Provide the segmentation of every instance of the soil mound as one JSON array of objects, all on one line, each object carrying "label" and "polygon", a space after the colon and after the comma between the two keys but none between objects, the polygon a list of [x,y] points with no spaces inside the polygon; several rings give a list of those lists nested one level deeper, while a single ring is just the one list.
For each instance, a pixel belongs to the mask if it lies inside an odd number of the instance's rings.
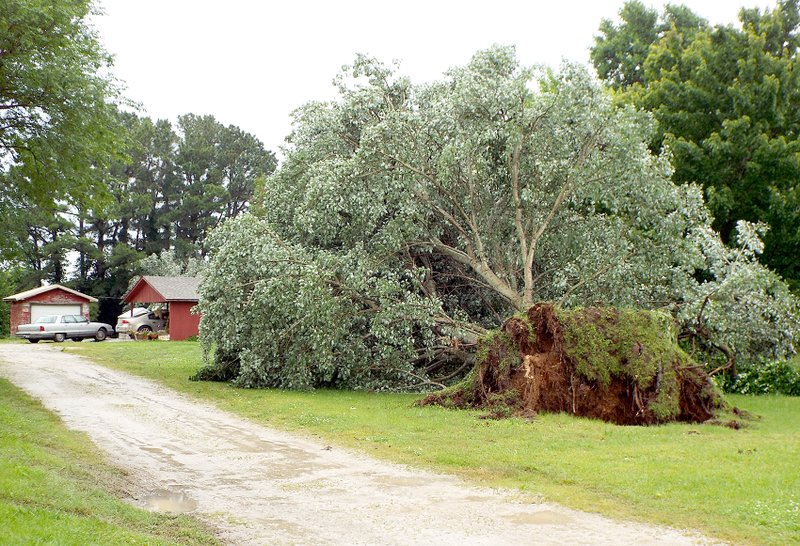
[{"label": "soil mound", "polygon": [[425,397],[420,404],[435,404],[451,407],[488,409],[492,418],[515,415],[532,415],[538,412],[565,412],[625,425],[645,425],[673,421],[702,422],[712,418],[724,404],[709,376],[677,344],[670,316],[660,312],[597,307],[566,310],[547,304],[537,304],[525,313],[511,318],[498,330],[489,334],[479,343],[475,368],[462,383]]}]

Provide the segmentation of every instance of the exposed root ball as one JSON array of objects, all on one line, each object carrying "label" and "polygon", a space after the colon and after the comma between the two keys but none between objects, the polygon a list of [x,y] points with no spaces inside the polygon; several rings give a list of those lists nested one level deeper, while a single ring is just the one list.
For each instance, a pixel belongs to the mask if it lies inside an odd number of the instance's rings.
[{"label": "exposed root ball", "polygon": [[565,412],[626,425],[654,424],[672,421],[703,422],[713,417],[722,404],[722,400],[710,379],[677,344],[668,315],[656,312],[603,308],[560,309],[550,304],[537,304],[526,313],[509,319],[501,328],[485,337],[479,345],[475,368],[464,381],[448,389],[429,395],[421,403],[457,407],[485,408],[492,416],[529,415],[539,412]]}]

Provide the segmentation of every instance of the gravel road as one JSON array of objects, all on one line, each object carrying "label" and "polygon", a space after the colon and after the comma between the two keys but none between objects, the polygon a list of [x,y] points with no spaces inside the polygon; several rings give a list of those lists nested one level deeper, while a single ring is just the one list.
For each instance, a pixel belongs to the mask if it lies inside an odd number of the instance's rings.
[{"label": "gravel road", "polygon": [[92,364],[89,360],[58,351],[59,345],[0,344],[0,373],[61,417],[68,427],[85,432],[108,456],[111,462],[130,471],[133,502],[149,509],[191,513],[212,523],[224,541],[239,545],[274,544],[453,544],[462,545],[534,544],[607,545],[632,544],[705,544],[711,542],[698,535],[661,527],[614,521],[597,515],[570,510],[556,505],[525,502],[498,491],[469,486],[455,478],[383,462],[252,423],[148,381]]}]

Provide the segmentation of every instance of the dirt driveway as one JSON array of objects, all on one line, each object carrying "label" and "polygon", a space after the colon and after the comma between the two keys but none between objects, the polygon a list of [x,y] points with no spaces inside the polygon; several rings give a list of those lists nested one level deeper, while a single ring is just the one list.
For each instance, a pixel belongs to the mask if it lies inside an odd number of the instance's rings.
[{"label": "dirt driveway", "polygon": [[704,539],[669,529],[618,522],[548,504],[530,504],[491,490],[468,486],[454,478],[386,463],[250,423],[146,380],[98,366],[76,356],[60,352],[52,345],[0,344],[0,373],[62,417],[67,426],[87,433],[112,462],[131,471],[134,502],[152,509],[190,511],[220,529],[221,539],[234,544],[528,544],[705,544]]}]

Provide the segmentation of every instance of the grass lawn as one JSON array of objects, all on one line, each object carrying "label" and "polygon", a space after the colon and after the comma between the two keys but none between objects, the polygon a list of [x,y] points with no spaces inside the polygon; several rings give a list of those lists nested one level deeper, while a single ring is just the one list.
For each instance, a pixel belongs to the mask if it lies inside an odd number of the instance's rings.
[{"label": "grass lawn", "polygon": [[619,517],[696,529],[708,535],[739,543],[783,544],[800,542],[800,398],[730,396],[729,401],[764,418],[739,431],[717,426],[680,424],[654,427],[624,427],[561,415],[543,415],[532,421],[517,419],[497,421],[480,419],[480,413],[412,405],[417,396],[334,391],[298,392],[237,389],[225,384],[187,381],[201,363],[200,345],[190,342],[132,342],[128,343],[65,343],[62,348],[88,357],[103,365],[145,376],[257,422],[284,429],[299,431],[388,460],[454,473],[478,484],[514,488],[536,498]]},{"label": "grass lawn", "polygon": [[52,544],[67,545],[106,544],[216,544],[216,539],[199,522],[190,517],[157,514],[138,509],[119,499],[124,481],[122,472],[106,464],[85,435],[67,430],[58,418],[4,379],[0,379],[0,523],[0,544]]}]

